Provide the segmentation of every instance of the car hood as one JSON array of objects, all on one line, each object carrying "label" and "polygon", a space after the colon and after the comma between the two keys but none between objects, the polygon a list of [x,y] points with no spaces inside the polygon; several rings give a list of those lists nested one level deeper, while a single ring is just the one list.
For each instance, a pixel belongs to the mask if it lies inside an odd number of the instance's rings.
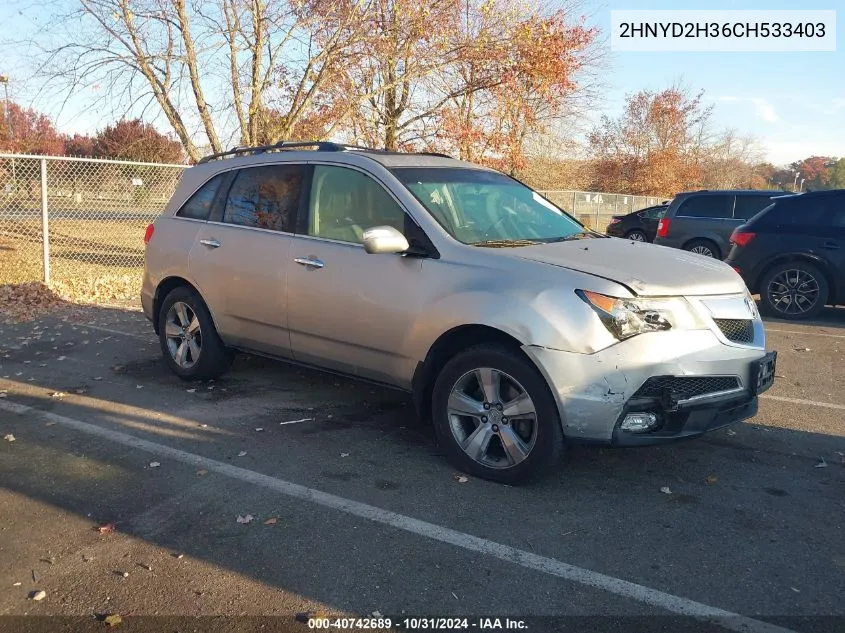
[{"label": "car hood", "polygon": [[523,259],[579,271],[621,283],[640,296],[699,295],[730,294],[745,291],[745,284],[739,275],[728,265],[718,260],[672,248],[614,238],[596,238],[575,240],[502,250],[513,256]]}]

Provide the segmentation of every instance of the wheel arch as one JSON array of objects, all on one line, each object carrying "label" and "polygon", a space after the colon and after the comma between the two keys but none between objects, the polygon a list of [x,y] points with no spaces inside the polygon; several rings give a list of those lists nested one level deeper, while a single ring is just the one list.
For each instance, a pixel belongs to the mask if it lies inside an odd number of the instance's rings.
[{"label": "wheel arch", "polygon": [[421,420],[429,420],[431,413],[431,399],[435,381],[441,369],[449,360],[462,351],[481,344],[499,344],[523,356],[534,366],[534,361],[522,351],[523,343],[513,336],[498,328],[481,324],[465,324],[453,328],[440,335],[430,347],[424,360],[418,363],[412,378],[412,395],[415,408]]},{"label": "wheel arch", "polygon": [[196,293],[203,301],[208,309],[216,328],[218,326],[214,315],[210,307],[204,300],[200,291],[196,286],[184,278],[177,276],[171,276],[162,280],[156,288],[153,300],[153,324],[155,333],[159,335],[159,314],[162,303],[169,293],[178,287],[184,286],[189,288]]}]

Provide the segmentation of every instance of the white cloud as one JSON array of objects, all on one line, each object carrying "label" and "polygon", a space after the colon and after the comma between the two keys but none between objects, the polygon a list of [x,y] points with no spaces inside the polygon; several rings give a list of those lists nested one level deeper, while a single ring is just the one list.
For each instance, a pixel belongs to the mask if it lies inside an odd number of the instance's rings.
[{"label": "white cloud", "polygon": [[764,121],[771,123],[776,123],[780,120],[774,107],[771,103],[762,98],[755,98],[750,101],[755,105],[757,113]]},{"label": "white cloud", "polygon": [[778,123],[780,119],[773,105],[765,99],[760,97],[742,97],[727,95],[725,96],[720,96],[715,99],[718,102],[728,102],[733,103],[744,102],[753,104],[756,113],[759,118],[768,123]]}]

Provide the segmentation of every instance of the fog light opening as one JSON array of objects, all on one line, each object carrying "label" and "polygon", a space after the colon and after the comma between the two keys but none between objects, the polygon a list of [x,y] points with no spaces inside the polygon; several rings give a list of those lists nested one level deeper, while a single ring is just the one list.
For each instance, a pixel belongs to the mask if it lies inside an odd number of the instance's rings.
[{"label": "fog light opening", "polygon": [[642,433],[647,432],[653,429],[658,425],[659,421],[658,414],[651,412],[632,412],[626,414],[621,424],[621,430],[633,433]]}]

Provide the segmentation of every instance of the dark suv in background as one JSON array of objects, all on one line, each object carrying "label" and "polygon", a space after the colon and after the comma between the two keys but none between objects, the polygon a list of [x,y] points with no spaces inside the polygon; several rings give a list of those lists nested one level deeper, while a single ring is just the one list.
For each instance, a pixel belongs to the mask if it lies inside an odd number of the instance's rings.
[{"label": "dark suv in background", "polygon": [[704,190],[700,191],[679,193],[671,202],[664,216],[659,222],[654,244],[678,248],[722,260],[730,250],[729,238],[734,229],[745,222],[771,203],[773,196],[790,195],[786,192],[754,190],[730,190],[718,191]]},{"label": "dark suv in background", "polygon": [[819,313],[824,306],[845,303],[845,189],[800,194],[776,199],[774,203],[734,231],[731,240],[733,246],[726,261],[741,274],[751,292],[760,294],[762,310],[770,315],[787,319],[809,318]]}]

